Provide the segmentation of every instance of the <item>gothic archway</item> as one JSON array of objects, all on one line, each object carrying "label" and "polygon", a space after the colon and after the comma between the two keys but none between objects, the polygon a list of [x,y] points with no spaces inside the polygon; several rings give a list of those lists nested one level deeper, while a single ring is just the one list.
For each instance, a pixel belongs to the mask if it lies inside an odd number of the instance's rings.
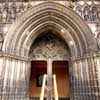
[{"label": "gothic archway", "polygon": [[[10,89],[5,89],[9,87],[8,86],[5,82],[3,86],[3,87],[7,87],[3,89],[3,92],[9,93],[7,92],[13,93],[13,89],[15,89],[14,92],[15,92],[14,96],[15,98],[19,97],[19,100],[21,99],[20,94],[22,93],[24,99],[27,100],[28,98],[28,90],[30,71],[30,64],[29,53],[31,45],[39,35],[46,31],[51,30],[57,35],[58,35],[67,43],[70,50],[72,59],[71,60],[70,69],[69,67],[71,77],[70,82],[71,80],[71,95],[71,99],[74,100],[78,99],[83,100],[84,100],[85,97],[89,98],[91,97],[87,97],[89,91],[88,90],[90,85],[92,85],[85,79],[89,79],[90,75],[86,75],[86,78],[82,75],[87,73],[83,70],[87,70],[88,73],[89,71],[89,66],[87,61],[91,61],[94,59],[87,59],[87,55],[95,53],[97,50],[97,45],[96,41],[93,36],[92,33],[89,28],[81,18],[70,8],[57,3],[51,2],[46,2],[41,4],[40,4],[32,8],[28,11],[26,12],[18,19],[16,21],[9,30],[5,38],[3,45],[2,51],[6,54],[8,58],[4,59],[4,63],[5,65],[4,69],[6,74],[3,76],[6,82],[9,82],[9,78],[11,81],[9,84],[13,84],[13,87],[10,87]],[[8,77],[7,74],[7,68],[12,69],[11,73],[12,77],[9,75]],[[13,96],[10,96],[8,100],[12,100]],[[3,100],[6,100],[4,95],[3,97],[2,95]],[[78,92],[77,89],[82,89]],[[12,71],[16,69],[15,73]],[[85,94],[84,95],[83,90],[85,90]],[[81,57],[85,57],[82,60]],[[80,87],[78,87],[78,84],[80,84]],[[94,67],[95,66],[91,66],[91,68]],[[13,77],[14,73],[15,77]],[[16,79],[16,83],[15,81],[14,79]],[[90,92],[94,92],[94,89],[93,91]],[[95,73],[92,74],[95,75]],[[87,85],[84,84],[86,83]]]},{"label": "gothic archway", "polygon": [[[23,57],[24,56],[28,57],[28,53],[30,48],[30,46],[34,41],[36,37],[44,31],[51,29],[51,30],[55,31],[55,34],[59,33],[64,40],[68,43],[69,47],[74,49],[74,54],[71,55],[76,57],[78,56],[82,56],[87,53],[91,51],[91,52],[95,52],[97,49],[97,45],[95,40],[89,28],[83,21],[73,10],[68,7],[65,7],[60,4],[59,4],[52,2],[48,2],[36,6],[28,11],[20,18],[13,24],[6,37],[3,46],[3,51],[5,52],[14,54],[19,55]],[[70,41],[74,42],[73,43],[73,47],[70,46]],[[60,31],[63,30],[63,32]]]},{"label": "gothic archway", "polygon": [[[41,92],[43,75],[47,73],[47,60],[51,58],[53,62],[52,63],[52,72],[53,76],[54,74],[56,75],[57,83],[57,87],[59,100],[63,100],[64,99],[69,100],[70,96],[70,92],[69,87],[70,89],[69,82],[69,72],[68,68],[69,68],[68,62],[70,58],[70,51],[67,44],[63,41],[59,35],[58,36],[53,33],[53,32],[49,30],[49,31],[43,33],[38,36],[35,40],[31,46],[29,56],[31,59],[31,69],[30,82],[29,95],[30,99],[38,99],[40,96]],[[47,96],[47,94],[45,90],[45,99]],[[52,89],[54,86],[53,84]]]}]

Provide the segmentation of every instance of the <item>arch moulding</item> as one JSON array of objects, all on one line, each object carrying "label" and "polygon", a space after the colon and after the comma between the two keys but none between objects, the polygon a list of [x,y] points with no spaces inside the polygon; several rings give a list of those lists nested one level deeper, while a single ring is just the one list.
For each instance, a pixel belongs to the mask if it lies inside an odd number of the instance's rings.
[{"label": "arch moulding", "polygon": [[[2,89],[3,87],[1,94],[2,99],[0,100],[14,100],[13,97],[16,100],[29,100],[28,93],[29,84],[30,72],[31,65],[29,59],[27,62],[27,58],[29,58],[29,54],[30,48],[32,44],[39,35],[46,31],[51,30],[53,31],[55,35],[58,35],[65,41],[69,48],[71,52],[71,57],[78,58],[78,57],[82,57],[88,54],[95,53],[97,50],[97,44],[95,39],[91,31],[87,25],[81,17],[70,8],[57,3],[51,2],[45,2],[35,6],[22,14],[13,24],[5,37],[2,49],[2,52],[8,56],[0,59],[1,64],[0,71],[0,78],[2,82]],[[95,90],[91,90],[91,82],[95,84],[96,76],[96,72],[94,71],[95,67],[94,62],[94,58],[89,58],[86,58],[76,61],[71,62],[69,70],[70,74],[70,78],[71,100],[98,100],[93,97],[97,97],[98,96],[94,93],[99,93],[97,87],[94,86]],[[90,89],[91,91],[91,96],[87,95],[90,94]],[[25,58],[24,60],[19,58]],[[91,69],[91,72],[89,72],[89,69]],[[94,79],[90,77],[92,77],[93,75]],[[81,89],[78,91],[76,90]],[[85,75],[86,77],[83,76]]]},{"label": "arch moulding", "polygon": [[[90,52],[95,53],[93,52],[97,51],[97,44],[89,28],[85,23],[73,10],[68,7],[64,7],[63,5],[57,3],[51,2],[47,2],[38,5],[26,12],[21,16],[16,21],[9,30],[5,38],[2,49],[4,53],[13,54],[22,57],[28,57],[30,48],[31,45],[38,36],[40,34],[44,31],[48,30],[52,30],[56,32],[54,33],[57,34],[58,33],[65,41],[68,45],[71,51],[71,56],[77,57],[79,56],[83,56]],[[70,41],[74,42],[73,43],[73,45],[70,45]],[[64,30],[62,34],[61,30]]]}]

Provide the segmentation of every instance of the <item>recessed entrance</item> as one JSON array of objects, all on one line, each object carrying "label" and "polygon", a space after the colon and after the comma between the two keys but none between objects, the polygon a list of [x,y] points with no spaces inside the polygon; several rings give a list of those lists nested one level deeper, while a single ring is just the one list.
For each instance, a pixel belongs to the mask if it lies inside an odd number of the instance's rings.
[{"label": "recessed entrance", "polygon": [[[81,17],[76,14],[73,10],[68,7],[63,7],[65,6],[56,2],[44,2],[42,3],[38,5],[38,4],[27,11],[19,18],[14,22],[4,38],[3,44],[2,46],[0,59],[2,63],[0,65],[0,70],[1,76],[0,74],[1,90],[1,94],[0,98],[3,100],[28,100],[28,92],[27,90],[29,86],[28,84],[29,80],[30,70],[30,61],[37,60],[46,60],[49,58],[54,58],[59,61],[59,58],[63,60],[68,60],[69,57],[73,59],[70,59],[71,63],[70,73],[71,79],[70,78],[71,84],[71,97],[70,95],[71,100],[84,100],[82,99],[89,100],[97,100],[99,95],[99,87],[97,83],[99,82],[96,77],[98,73],[94,70],[97,65],[98,67],[99,57],[99,53],[97,54],[98,49],[96,40],[93,36],[91,31],[88,26],[82,19]],[[34,78],[34,86],[36,86],[36,80],[40,79],[42,78],[37,75],[37,79],[35,76]],[[43,34],[44,33],[42,32],[46,32],[49,30],[53,30],[47,34]],[[36,89],[34,87],[33,90],[35,94]],[[64,32],[61,32],[62,29],[64,29]],[[32,66],[33,70],[35,70],[36,69]],[[44,39],[42,38],[42,34],[43,35]],[[41,84],[40,83],[39,81],[39,87]],[[32,97],[36,97],[35,95]],[[35,73],[37,72],[32,71]],[[60,40],[62,39],[63,41]],[[31,74],[33,77],[32,73]],[[90,83],[92,82],[93,84]],[[31,80],[30,83],[31,84]]]},{"label": "recessed entrance", "polygon": [[41,91],[42,79],[43,75],[46,74],[46,70],[47,62],[45,61],[32,61],[31,64],[31,69],[30,82],[29,94],[30,98],[39,98],[40,96]]},{"label": "recessed entrance", "polygon": [[[59,99],[64,100],[62,99],[67,100],[67,99],[69,100],[70,96],[69,85],[69,71],[68,67],[69,69],[68,61],[53,61],[53,74],[56,74],[57,86]],[[43,75],[47,73],[47,62],[45,61],[32,61],[31,64],[31,69],[30,82],[29,95],[31,99],[38,99],[40,96],[42,83]],[[45,96],[46,98],[46,93]]]},{"label": "recessed entrance", "polygon": [[[46,60],[50,58],[55,60],[52,63],[53,74],[57,75],[56,76],[57,85],[58,93],[59,100],[60,98],[66,100],[68,99],[69,100],[70,95],[69,90],[69,69],[68,62],[70,55],[70,51],[67,44],[66,43],[63,39],[63,38],[56,34],[51,30],[49,30],[45,32],[40,34],[35,40],[31,46],[29,55],[32,61],[31,64],[31,69],[30,84],[29,95],[32,100],[34,100],[31,98],[36,98],[36,99],[38,98],[39,99],[41,93],[41,89],[42,85],[43,75],[47,73],[47,65],[48,65]],[[45,97],[47,97],[47,94],[45,94]]]}]

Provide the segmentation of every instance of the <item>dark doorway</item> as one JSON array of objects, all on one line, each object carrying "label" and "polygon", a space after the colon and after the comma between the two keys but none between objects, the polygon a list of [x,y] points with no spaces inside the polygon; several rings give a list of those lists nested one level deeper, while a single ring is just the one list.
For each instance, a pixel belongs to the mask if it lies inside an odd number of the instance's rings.
[{"label": "dark doorway", "polygon": [[[69,69],[68,61],[53,61],[53,74],[56,74],[57,85],[59,100],[69,100],[70,96],[69,87],[69,71],[68,67]],[[45,61],[32,61],[31,64],[31,70],[30,81],[30,85],[29,92],[30,100],[39,100],[39,98],[40,96],[42,83],[43,75],[47,73],[47,62]],[[45,96],[46,98],[46,95]]]},{"label": "dark doorway", "polygon": [[53,64],[53,73],[56,75],[57,85],[58,92],[59,100],[61,99],[62,100],[69,100],[70,96],[69,87],[69,68],[68,61],[54,61]]},{"label": "dark doorway", "polygon": [[46,74],[47,70],[46,72],[47,62],[45,61],[32,61],[31,64],[31,69],[30,82],[29,93],[29,97],[32,98],[39,98],[40,96],[41,91],[42,79],[43,75]]}]

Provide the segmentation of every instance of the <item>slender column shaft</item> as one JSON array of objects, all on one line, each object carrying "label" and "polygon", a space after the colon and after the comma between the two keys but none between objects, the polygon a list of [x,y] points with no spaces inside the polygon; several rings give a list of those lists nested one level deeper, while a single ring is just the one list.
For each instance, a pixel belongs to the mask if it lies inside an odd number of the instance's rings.
[{"label": "slender column shaft", "polygon": [[52,100],[52,60],[50,59],[48,59],[47,64],[47,76],[48,74],[47,81],[47,100]]}]

